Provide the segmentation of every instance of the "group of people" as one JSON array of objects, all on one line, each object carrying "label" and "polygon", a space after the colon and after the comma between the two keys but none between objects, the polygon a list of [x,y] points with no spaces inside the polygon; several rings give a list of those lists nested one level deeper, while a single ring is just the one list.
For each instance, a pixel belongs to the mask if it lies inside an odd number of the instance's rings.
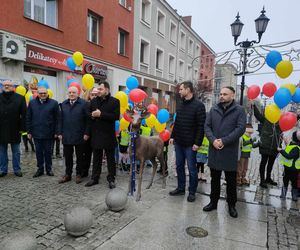
[{"label": "group of people", "polygon": [[8,172],[8,164],[7,147],[10,143],[12,150],[13,165],[14,175],[21,177],[22,173],[20,163],[20,149],[21,135],[27,134],[28,139],[34,141],[37,164],[37,170],[33,177],[37,177],[42,176],[45,172],[49,176],[54,176],[52,165],[52,153],[54,141],[58,139],[62,141],[66,168],[64,176],[59,180],[59,184],[71,181],[73,169],[73,155],[75,150],[76,160],[76,183],[80,183],[83,177],[88,176],[89,169],[91,161],[91,156],[93,153],[93,166],[91,180],[85,184],[88,186],[98,184],[101,172],[103,152],[105,152],[107,160],[108,171],[107,180],[110,188],[115,188],[115,181],[116,169],[114,155],[114,150],[117,143],[115,132],[115,121],[119,119],[120,113],[120,104],[118,100],[110,95],[110,85],[106,82],[101,83],[98,87],[91,90],[85,100],[79,97],[79,89],[72,87],[68,88],[68,98],[60,104],[55,100],[48,97],[48,93],[46,87],[38,87],[37,92],[37,97],[29,102],[28,107],[26,107],[25,98],[14,92],[13,82],[8,81],[3,82],[3,90],[0,96],[0,177],[6,176]]}]

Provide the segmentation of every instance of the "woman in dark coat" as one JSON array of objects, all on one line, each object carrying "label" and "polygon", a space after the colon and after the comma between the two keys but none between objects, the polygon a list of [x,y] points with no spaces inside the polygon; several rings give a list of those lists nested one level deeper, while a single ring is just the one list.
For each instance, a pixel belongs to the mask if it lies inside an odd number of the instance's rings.
[{"label": "woman in dark coat", "polygon": [[[277,183],[271,179],[271,175],[272,169],[278,153],[277,149],[280,144],[281,146],[281,141],[280,136],[282,132],[280,128],[278,123],[273,124],[266,119],[260,112],[254,104],[254,115],[258,121],[262,124],[260,135],[260,140],[261,142],[259,147],[259,151],[261,155],[261,161],[259,170],[260,172],[260,186],[263,188],[268,188],[267,184],[273,185],[277,185]],[[267,174],[265,179],[265,168],[267,164]]]}]

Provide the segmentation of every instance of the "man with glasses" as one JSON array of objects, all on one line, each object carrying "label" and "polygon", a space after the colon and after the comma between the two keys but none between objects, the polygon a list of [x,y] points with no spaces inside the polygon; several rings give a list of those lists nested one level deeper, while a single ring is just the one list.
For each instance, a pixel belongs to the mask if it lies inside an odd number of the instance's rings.
[{"label": "man with glasses", "polygon": [[58,101],[48,98],[48,94],[47,89],[43,87],[39,87],[37,91],[38,96],[35,100],[30,101],[27,112],[27,121],[26,121],[28,133],[28,139],[33,138],[36,148],[37,167],[38,169],[33,178],[38,177],[44,174],[44,167],[46,168],[46,172],[48,176],[54,176],[52,169],[52,146],[54,138],[56,138],[58,134],[58,124],[59,110]]},{"label": "man with glasses", "polygon": [[20,162],[20,153],[21,131],[25,131],[26,107],[26,103],[24,97],[14,92],[14,87],[12,81],[6,81],[2,84],[3,86],[3,91],[0,95],[0,177],[6,176],[8,171],[8,159],[7,150],[8,144],[11,144],[12,155],[12,159],[14,174],[19,177],[22,177]]}]

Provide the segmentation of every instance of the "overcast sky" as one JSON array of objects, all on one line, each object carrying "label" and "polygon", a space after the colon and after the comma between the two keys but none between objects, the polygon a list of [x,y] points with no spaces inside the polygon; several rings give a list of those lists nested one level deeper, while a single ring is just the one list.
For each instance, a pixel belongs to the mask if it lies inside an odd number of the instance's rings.
[{"label": "overcast sky", "polygon": [[[230,24],[234,21],[238,10],[240,14],[240,19],[244,24],[241,36],[238,41],[249,39],[250,40],[257,39],[254,20],[259,16],[263,6],[265,5],[266,15],[270,20],[266,32],[262,35],[261,45],[300,39],[300,0],[253,0],[249,1],[237,0],[167,0],[172,7],[177,10],[179,15],[185,16],[192,15],[192,27],[200,36],[216,53],[235,49],[233,42],[233,38],[231,34]],[[274,74],[246,75],[246,85],[256,84],[261,85],[265,82],[272,81],[279,85],[287,82],[298,83],[300,79],[300,71],[294,71],[290,77],[283,80]],[[280,51],[294,48],[300,50],[300,41],[282,49],[276,49]],[[275,72],[271,68],[265,67],[256,73]],[[300,62],[293,62],[294,70],[300,70]],[[288,58],[284,58],[286,61]]]}]

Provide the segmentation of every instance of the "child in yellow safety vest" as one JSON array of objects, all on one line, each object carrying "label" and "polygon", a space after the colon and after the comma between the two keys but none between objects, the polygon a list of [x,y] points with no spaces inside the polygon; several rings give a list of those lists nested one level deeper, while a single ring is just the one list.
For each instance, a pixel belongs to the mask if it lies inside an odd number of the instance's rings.
[{"label": "child in yellow safety vest", "polygon": [[240,160],[238,161],[237,178],[237,185],[239,186],[243,185],[248,186],[250,185],[249,181],[246,178],[246,174],[248,170],[248,165],[249,159],[251,155],[252,148],[258,147],[259,146],[258,142],[256,143],[251,137],[254,131],[252,126],[251,124],[247,124],[246,126],[246,130],[244,134],[241,139],[241,151]]},{"label": "child in yellow safety vest", "polygon": [[283,185],[280,198],[285,199],[288,188],[289,181],[291,181],[292,187],[291,194],[292,192],[292,199],[293,201],[297,201],[298,192],[297,185],[297,177],[300,170],[300,136],[300,131],[295,131],[292,135],[292,141],[287,145],[285,149],[279,148],[278,149],[281,155],[280,160],[279,159],[280,164],[284,166],[283,181]]},{"label": "child in yellow safety vest", "polygon": [[204,174],[204,166],[207,162],[208,154],[209,142],[206,136],[204,136],[203,140],[201,145],[197,151],[196,160],[197,160],[198,176],[198,180],[206,182],[206,180]]},{"label": "child in yellow safety vest", "polygon": [[120,156],[120,160],[121,166],[124,171],[129,171],[130,169],[130,163],[129,158],[128,147],[130,143],[130,136],[128,130],[122,130],[119,135],[119,144]]}]

